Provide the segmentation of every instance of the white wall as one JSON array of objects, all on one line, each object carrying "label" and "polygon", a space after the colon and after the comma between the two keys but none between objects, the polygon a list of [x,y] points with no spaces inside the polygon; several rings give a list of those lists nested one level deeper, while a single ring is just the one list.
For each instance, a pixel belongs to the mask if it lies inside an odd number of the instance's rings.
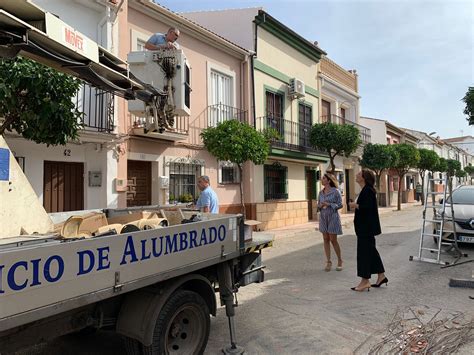
[{"label": "white wall", "polygon": [[248,50],[254,50],[253,20],[258,14],[259,8],[247,8],[245,9],[238,9],[215,11],[187,12],[181,14],[185,17],[192,20],[216,33]]},{"label": "white wall", "polygon": [[321,89],[321,95],[322,99],[331,103],[331,114],[337,115],[341,117],[340,108],[344,108],[346,111],[346,120],[348,120],[363,125],[359,120],[359,96],[354,92],[352,92],[336,82],[328,78],[322,78],[321,81],[322,84]]},{"label": "white wall", "polygon": [[[85,144],[81,145],[69,144],[65,146],[49,147],[43,144],[39,144],[19,138],[7,137],[6,141],[15,156],[25,157],[25,174],[42,204],[43,202],[44,166],[44,161],[69,162],[73,162],[84,163],[84,208],[88,209],[112,207],[116,207],[117,203],[117,194],[114,189],[113,181],[117,164],[114,158],[111,150],[108,151],[102,146],[94,144]],[[100,171],[102,174],[102,187],[88,187],[88,175],[89,171]],[[70,150],[69,156],[65,156],[65,150]]]},{"label": "white wall", "polygon": [[376,144],[387,144],[386,134],[386,130],[385,121],[363,117],[361,115],[359,122],[362,125],[371,129],[371,143]]},{"label": "white wall", "polygon": [[[60,19],[76,29],[91,39],[97,42],[98,36],[104,36],[106,30],[105,26],[98,31],[98,25],[104,16],[105,14],[105,6],[99,6],[95,1],[83,0],[82,2],[87,5],[89,2],[92,7],[85,6],[77,1],[65,0],[33,0],[34,3],[45,10],[59,16]],[[92,6],[95,2],[96,6]]]}]

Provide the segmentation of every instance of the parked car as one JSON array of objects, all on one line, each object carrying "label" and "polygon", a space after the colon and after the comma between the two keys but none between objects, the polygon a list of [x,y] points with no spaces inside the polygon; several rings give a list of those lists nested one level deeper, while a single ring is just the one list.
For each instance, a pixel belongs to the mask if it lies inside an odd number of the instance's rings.
[{"label": "parked car", "polygon": [[[456,232],[458,238],[458,242],[467,243],[474,243],[474,186],[470,185],[465,185],[457,188],[453,191],[452,196],[447,197],[445,205],[445,217],[450,218],[451,216],[451,202],[453,207]],[[454,236],[453,231],[453,225],[450,219],[445,219],[442,239],[447,241],[451,240],[452,242]],[[437,229],[441,225],[438,223],[432,223],[432,229],[434,234],[439,233]],[[438,208],[437,213],[437,218],[440,218],[440,214],[443,209]],[[437,242],[437,237],[433,237],[436,244]],[[443,203],[442,198],[439,203]]]}]

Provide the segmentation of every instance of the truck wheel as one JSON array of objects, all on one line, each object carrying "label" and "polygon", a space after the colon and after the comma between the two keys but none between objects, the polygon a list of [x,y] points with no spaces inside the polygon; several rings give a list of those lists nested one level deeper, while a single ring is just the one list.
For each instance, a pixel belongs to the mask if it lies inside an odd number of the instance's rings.
[{"label": "truck wheel", "polygon": [[156,322],[153,337],[153,344],[143,352],[150,354],[202,354],[207,344],[210,328],[210,315],[208,306],[201,296],[194,292],[183,290],[178,290],[167,300],[160,313]]},{"label": "truck wheel", "polygon": [[127,354],[132,355],[179,354],[202,354],[206,347],[208,340],[210,328],[210,314],[208,306],[201,296],[194,292],[183,290],[178,290],[170,296],[161,310],[156,322],[153,335],[153,341],[151,346],[144,346],[136,340],[128,337],[125,338],[125,346]]}]

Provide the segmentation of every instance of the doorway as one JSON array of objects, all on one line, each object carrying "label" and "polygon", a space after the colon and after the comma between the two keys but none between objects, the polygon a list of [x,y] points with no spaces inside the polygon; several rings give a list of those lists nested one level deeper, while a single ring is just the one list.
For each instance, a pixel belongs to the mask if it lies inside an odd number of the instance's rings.
[{"label": "doorway", "polygon": [[305,176],[306,182],[306,195],[308,203],[308,220],[314,220],[315,218],[313,215],[313,202],[316,198],[316,188],[315,170],[311,170],[307,169],[305,173],[306,177]]},{"label": "doorway", "polygon": [[151,162],[147,161],[137,161],[129,160],[127,163],[127,178],[128,182],[127,201],[127,207],[138,206],[146,206],[151,205]]},{"label": "doorway", "polygon": [[72,211],[80,210],[84,209],[84,163],[79,163],[48,161],[44,161],[43,197],[43,206],[48,213]]}]

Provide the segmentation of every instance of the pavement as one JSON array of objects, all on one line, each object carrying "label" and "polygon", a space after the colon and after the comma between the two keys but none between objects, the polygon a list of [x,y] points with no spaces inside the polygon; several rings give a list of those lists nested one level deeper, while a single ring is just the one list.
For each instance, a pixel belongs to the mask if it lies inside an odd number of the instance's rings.
[{"label": "pavement", "polygon": [[[319,223],[316,221],[311,221],[303,224],[287,226],[268,230],[264,233],[270,233],[274,235],[275,239],[283,237],[290,237],[302,233],[309,233],[315,230],[319,230]],[[354,216],[353,211],[348,213],[340,213],[341,222],[342,226],[350,228],[353,222]],[[391,206],[387,207],[379,207],[379,216],[395,212],[398,212],[396,207]],[[401,210],[421,208],[419,201],[414,203],[403,203],[401,206]]]}]

